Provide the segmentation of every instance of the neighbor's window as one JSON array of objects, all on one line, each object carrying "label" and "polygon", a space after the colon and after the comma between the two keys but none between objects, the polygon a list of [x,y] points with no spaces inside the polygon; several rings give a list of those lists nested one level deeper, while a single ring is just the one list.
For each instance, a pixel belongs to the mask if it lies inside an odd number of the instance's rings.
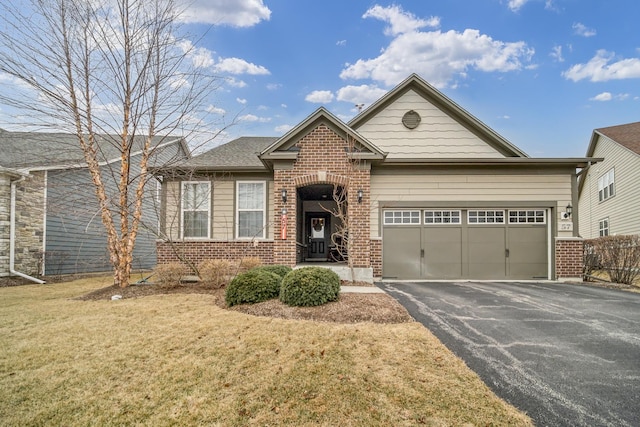
[{"label": "neighbor's window", "polygon": [[504,210],[468,210],[468,224],[492,224],[497,223],[502,224],[506,223],[505,222]]},{"label": "neighbor's window", "polygon": [[614,169],[612,168],[603,175],[598,179],[598,183],[599,201],[603,201],[615,195],[615,188],[614,184],[615,180]]},{"label": "neighbor's window", "polygon": [[599,236],[608,236],[609,234],[609,220],[610,219],[606,218],[599,221]]},{"label": "neighbor's window", "polygon": [[424,222],[426,225],[433,224],[461,224],[461,210],[424,210]]},{"label": "neighbor's window", "polygon": [[182,229],[184,238],[208,238],[210,226],[210,202],[211,186],[210,182],[182,182]]},{"label": "neighbor's window", "polygon": [[236,184],[236,197],[237,215],[236,219],[237,229],[237,238],[265,238],[266,188],[266,183],[263,181],[238,181]]},{"label": "neighbor's window", "polygon": [[403,225],[420,224],[420,210],[385,210],[384,213],[384,225]]}]

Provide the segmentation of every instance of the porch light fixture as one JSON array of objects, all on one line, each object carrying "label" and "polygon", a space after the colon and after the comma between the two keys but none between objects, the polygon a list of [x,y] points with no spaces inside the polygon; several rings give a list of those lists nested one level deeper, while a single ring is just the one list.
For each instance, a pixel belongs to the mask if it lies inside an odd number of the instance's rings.
[{"label": "porch light fixture", "polygon": [[361,189],[357,190],[357,199],[358,203],[362,203],[363,197],[363,191],[364,190]]},{"label": "porch light fixture", "polygon": [[282,188],[281,192],[282,202],[285,203],[287,202],[287,192],[286,188]]},{"label": "porch light fixture", "polygon": [[566,206],[565,210],[566,209],[564,217],[567,218],[571,217],[572,211],[572,205],[570,203]]}]

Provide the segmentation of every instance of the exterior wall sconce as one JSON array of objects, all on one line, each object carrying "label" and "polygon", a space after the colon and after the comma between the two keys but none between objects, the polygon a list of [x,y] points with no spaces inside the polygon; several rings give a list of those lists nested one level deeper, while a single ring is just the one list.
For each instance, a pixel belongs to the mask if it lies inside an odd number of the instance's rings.
[{"label": "exterior wall sconce", "polygon": [[358,203],[362,203],[363,197],[363,191],[364,190],[361,189],[357,190],[357,199]]},{"label": "exterior wall sconce", "polygon": [[287,202],[287,190],[284,188],[282,188],[281,192],[282,202],[285,203]]},{"label": "exterior wall sconce", "polygon": [[563,216],[565,219],[571,217],[572,213],[572,205],[570,203],[565,208],[566,210]]}]

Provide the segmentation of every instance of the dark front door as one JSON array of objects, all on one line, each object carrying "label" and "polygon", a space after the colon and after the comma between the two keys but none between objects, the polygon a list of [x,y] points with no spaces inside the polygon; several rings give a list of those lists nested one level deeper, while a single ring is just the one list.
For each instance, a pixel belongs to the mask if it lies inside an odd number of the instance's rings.
[{"label": "dark front door", "polygon": [[330,221],[330,215],[325,213],[309,213],[307,216],[307,230],[308,252],[308,258],[311,260],[327,260],[329,251]]}]

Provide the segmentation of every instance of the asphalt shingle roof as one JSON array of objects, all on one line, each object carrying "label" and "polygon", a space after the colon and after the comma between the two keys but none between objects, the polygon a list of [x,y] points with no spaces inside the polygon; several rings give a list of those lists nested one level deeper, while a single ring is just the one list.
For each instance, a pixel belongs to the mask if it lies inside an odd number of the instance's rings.
[{"label": "asphalt shingle roof", "polygon": [[265,167],[257,155],[277,140],[277,137],[241,137],[239,138],[214,148],[202,154],[193,157],[187,161],[183,162],[180,166],[189,168],[200,169],[218,170],[244,168],[251,169]]},{"label": "asphalt shingle roof", "polygon": [[596,129],[596,131],[620,144],[636,153],[640,154],[640,121],[632,123]]},{"label": "asphalt shingle roof", "polygon": [[[76,135],[67,133],[15,132],[0,130],[0,166],[14,169],[27,168],[50,167],[79,164],[84,164],[84,156],[78,142]],[[116,144],[118,136],[100,136],[98,143],[100,148],[99,161],[103,162],[117,160],[120,156],[119,148]],[[168,142],[179,138],[158,136],[154,138],[154,143]],[[141,143],[143,139],[137,137],[137,142]]]}]

